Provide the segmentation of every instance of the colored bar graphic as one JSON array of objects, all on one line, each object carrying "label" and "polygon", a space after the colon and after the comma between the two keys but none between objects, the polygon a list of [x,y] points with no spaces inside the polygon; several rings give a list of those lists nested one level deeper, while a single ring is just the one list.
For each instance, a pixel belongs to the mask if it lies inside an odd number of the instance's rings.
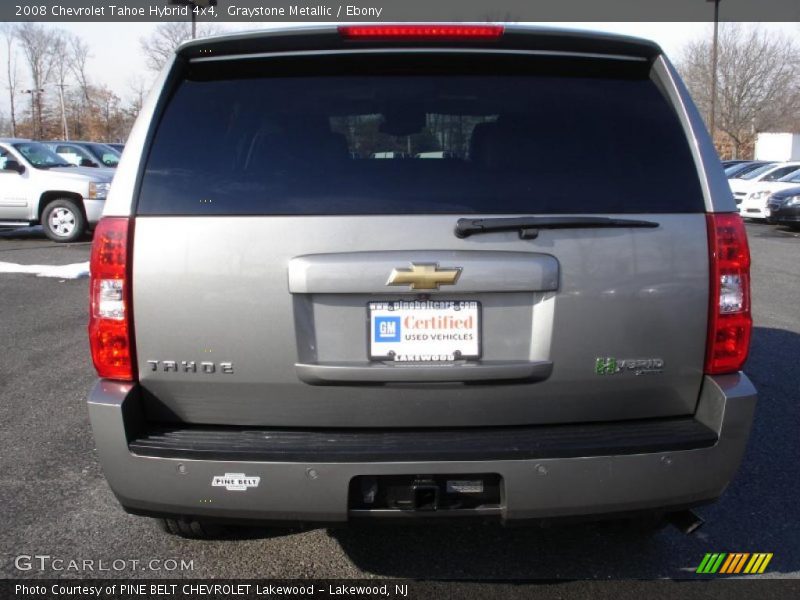
[{"label": "colored bar graphic", "polygon": [[753,555],[744,572],[750,574],[757,574],[764,573],[765,569],[773,557],[773,553],[757,553]]},{"label": "colored bar graphic", "polygon": [[717,573],[722,563],[726,556],[726,553],[721,553],[711,568],[710,573]]},{"label": "colored bar graphic", "polygon": [[697,568],[696,573],[707,574],[716,574],[727,555],[726,553],[707,553],[701,563]]},{"label": "colored bar graphic", "polygon": [[737,574],[741,573],[750,574],[760,574],[764,573],[773,556],[773,553],[706,553],[696,570],[697,574]]},{"label": "colored bar graphic", "polygon": [[749,553],[745,553],[741,555],[741,558],[736,565],[735,568],[732,572],[737,574],[740,573],[746,561],[750,555]]},{"label": "colored bar graphic", "polygon": [[746,560],[749,556],[749,553],[730,553],[719,572],[722,574],[732,574],[740,572]]},{"label": "colored bar graphic", "polygon": [[720,569],[720,573],[724,574],[729,573],[731,566],[737,562],[740,556],[739,554],[730,553]]},{"label": "colored bar graphic", "polygon": [[703,574],[707,572],[706,569],[712,555],[710,553],[706,553],[703,559],[698,567],[697,566],[696,572],[697,574],[703,573]]},{"label": "colored bar graphic", "polygon": [[758,572],[759,574],[764,573],[765,570],[767,566],[771,560],[773,556],[773,553],[768,553],[762,563]]},{"label": "colored bar graphic", "polygon": [[748,574],[753,572],[753,568],[756,562],[759,560],[760,554],[753,554],[752,557],[747,565],[747,566],[744,571],[744,572]]}]

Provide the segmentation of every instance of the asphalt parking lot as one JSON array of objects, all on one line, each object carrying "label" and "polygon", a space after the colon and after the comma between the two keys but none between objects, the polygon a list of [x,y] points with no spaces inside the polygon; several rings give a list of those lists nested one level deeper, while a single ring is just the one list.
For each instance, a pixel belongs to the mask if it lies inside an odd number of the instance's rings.
[{"label": "asphalt parking lot", "polygon": [[[68,560],[141,561],[139,566],[95,575],[129,577],[386,577],[459,579],[541,579],[694,578],[694,568],[706,552],[771,552],[775,555],[765,577],[800,577],[800,314],[800,235],[770,226],[750,224],[748,228],[753,259],[754,338],[747,370],[761,394],[753,433],[740,473],[718,504],[697,509],[707,524],[692,537],[669,528],[647,537],[617,523],[568,525],[545,528],[505,528],[492,524],[405,524],[302,530],[252,530],[230,540],[192,541],[165,535],[150,520],[125,515],[106,485],[96,458],[84,401],[95,378],[86,343],[87,279],[42,278],[27,274],[0,273],[0,503],[3,512],[0,530],[0,576],[92,576],[91,572],[58,572],[51,569],[19,571],[13,562],[17,555],[43,555]],[[0,263],[64,265],[88,260],[90,242],[65,246],[50,243],[38,229],[0,233]],[[150,559],[192,561],[192,570],[140,572]]]}]

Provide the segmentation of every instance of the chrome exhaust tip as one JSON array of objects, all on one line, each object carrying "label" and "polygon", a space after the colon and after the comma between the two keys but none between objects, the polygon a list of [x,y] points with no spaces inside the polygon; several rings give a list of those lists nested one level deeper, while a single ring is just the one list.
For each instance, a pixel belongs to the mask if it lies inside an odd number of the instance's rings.
[{"label": "chrome exhaust tip", "polygon": [[675,527],[685,535],[691,535],[701,528],[705,521],[691,510],[688,509],[669,513],[666,517],[669,523]]}]

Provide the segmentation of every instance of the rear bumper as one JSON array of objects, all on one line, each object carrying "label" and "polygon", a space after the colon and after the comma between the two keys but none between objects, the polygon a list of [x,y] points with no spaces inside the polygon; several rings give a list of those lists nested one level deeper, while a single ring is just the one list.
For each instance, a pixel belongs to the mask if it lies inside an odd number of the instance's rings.
[{"label": "rear bumper", "polygon": [[[671,449],[667,440],[656,444],[642,442],[641,448],[621,443],[595,446],[600,450],[575,452],[575,448],[586,447],[586,436],[573,435],[573,452],[569,451],[570,438],[562,436],[557,444],[533,446],[523,458],[511,458],[492,450],[493,460],[455,459],[452,453],[437,461],[417,453],[404,460],[393,454],[379,460],[365,460],[352,455],[297,455],[278,460],[275,454],[264,454],[269,460],[259,460],[257,455],[204,455],[173,448],[160,454],[157,447],[146,456],[132,452],[143,426],[137,386],[101,380],[91,392],[88,405],[97,448],[107,481],[123,506],[130,511],[150,514],[261,521],[341,522],[355,514],[348,509],[350,481],[357,476],[463,474],[494,473],[502,479],[502,501],[496,509],[463,511],[470,514],[494,514],[507,520],[594,515],[695,505],[716,499],[732,479],[745,449],[756,401],[756,390],[742,373],[705,379],[697,410],[695,431],[712,431],[712,439],[700,435],[693,449],[688,437]],[[211,485],[214,477],[239,473],[248,478],[259,478],[258,484],[239,491]],[[391,510],[376,512],[374,516],[405,516],[418,513]],[[440,511],[424,515],[448,516],[453,511]]]},{"label": "rear bumper", "polygon": [[800,224],[800,206],[793,206],[789,207],[771,207],[771,213],[767,220],[771,223],[780,224],[784,223],[789,224]]},{"label": "rear bumper", "polygon": [[738,207],[739,213],[742,218],[753,219],[766,219],[765,206],[753,204],[742,203]]}]

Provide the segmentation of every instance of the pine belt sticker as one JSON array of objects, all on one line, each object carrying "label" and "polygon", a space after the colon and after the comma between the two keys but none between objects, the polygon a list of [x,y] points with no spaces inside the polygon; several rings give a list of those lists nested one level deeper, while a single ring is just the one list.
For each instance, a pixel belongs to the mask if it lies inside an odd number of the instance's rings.
[{"label": "pine belt sticker", "polygon": [[229,491],[245,491],[250,487],[257,488],[260,482],[260,477],[247,476],[243,473],[226,473],[225,475],[212,477],[212,487],[224,487]]}]

